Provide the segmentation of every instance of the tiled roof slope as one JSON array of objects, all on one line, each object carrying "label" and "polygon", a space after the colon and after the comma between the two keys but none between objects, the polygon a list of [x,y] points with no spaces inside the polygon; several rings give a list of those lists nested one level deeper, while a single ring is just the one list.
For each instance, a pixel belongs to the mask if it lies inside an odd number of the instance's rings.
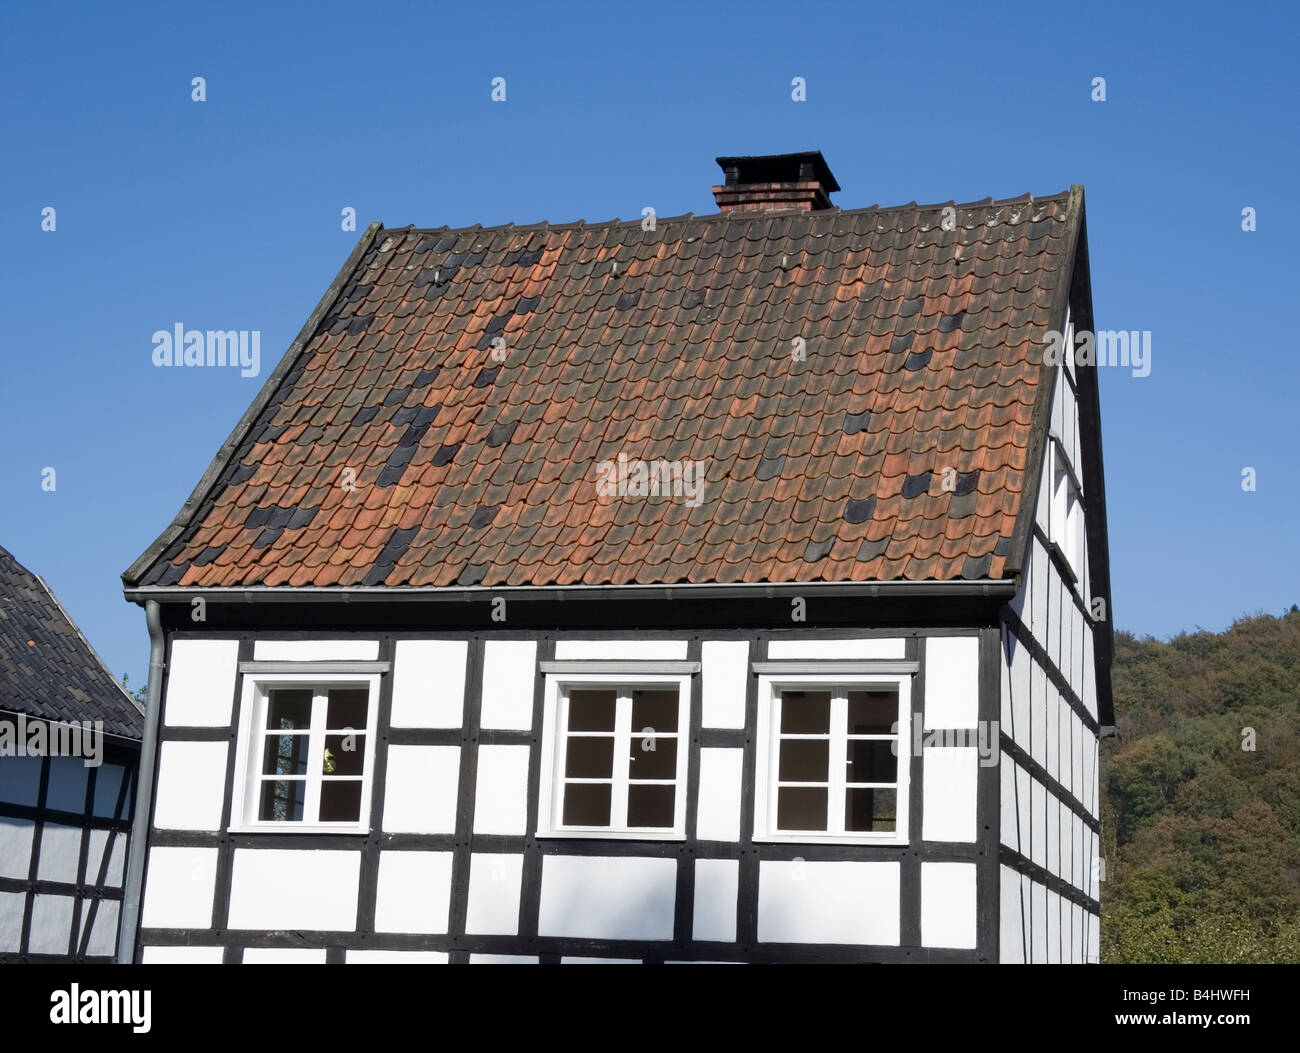
[{"label": "tiled roof slope", "polygon": [[[1061,309],[1080,209],[1071,193],[955,206],[955,230],[942,230],[942,205],[784,215],[736,214],[611,224],[426,230],[377,230],[298,354],[264,388],[266,403],[171,528],[124,577],[129,586],[516,586],[1002,578],[1025,488],[1044,333]],[[705,492],[696,508],[679,496],[619,497],[597,493],[598,464],[630,459],[704,462]],[[494,339],[504,340],[504,362],[493,361]]]},{"label": "tiled roof slope", "polygon": [[25,714],[55,721],[103,720],[105,733],[139,739],[143,729],[142,711],[115,680],[44,582],[17,562],[9,552],[0,547],[0,711]]}]

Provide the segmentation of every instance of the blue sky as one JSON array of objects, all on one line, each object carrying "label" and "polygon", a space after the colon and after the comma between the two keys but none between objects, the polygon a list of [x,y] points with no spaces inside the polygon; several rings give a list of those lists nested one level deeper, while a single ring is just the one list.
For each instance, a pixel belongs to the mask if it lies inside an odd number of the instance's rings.
[{"label": "blue sky", "polygon": [[[0,276],[5,316],[0,416],[0,543],[49,583],[114,671],[144,683],[148,646],[141,610],[122,599],[119,575],[168,524],[336,273],[358,236],[340,229],[341,208],[390,226],[586,220],[713,212],[714,156],[822,149],[843,189],[834,199],[843,208],[1050,193],[1085,184],[1097,328],[1152,331],[1151,375],[1102,370],[1102,410],[1114,608],[1118,627],[1160,636],[1300,603],[1298,429],[1299,355],[1280,331],[1296,294],[1297,5],[1245,7],[1193,2],[1146,13],[1125,2],[1072,6],[657,3],[641,13],[629,5],[435,4],[7,5],[0,15],[0,129],[6,148],[0,179]],[[153,367],[151,334],[175,325],[262,331],[262,376]],[[506,104],[489,99],[494,76],[506,77]],[[190,101],[193,77],[206,78],[207,101]],[[794,76],[806,78],[807,101],[790,100]],[[1242,492],[1243,467],[1257,469],[1257,491]],[[1257,210],[1257,231],[1240,229],[1245,206]],[[56,208],[56,231],[40,230],[44,207]],[[1106,78],[1106,102],[1092,101],[1092,79]],[[41,490],[43,468],[56,468],[56,491]]]}]

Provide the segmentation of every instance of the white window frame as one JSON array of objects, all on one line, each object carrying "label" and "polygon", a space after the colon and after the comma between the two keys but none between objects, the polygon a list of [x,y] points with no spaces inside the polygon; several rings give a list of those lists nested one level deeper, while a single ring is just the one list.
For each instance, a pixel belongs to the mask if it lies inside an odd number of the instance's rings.
[{"label": "white window frame", "polygon": [[1082,583],[1085,557],[1082,496],[1074,480],[1074,472],[1063,454],[1059,440],[1053,439],[1049,443],[1048,469],[1051,489],[1050,494],[1048,537],[1054,543],[1073,573],[1077,582]]},{"label": "white window frame", "polygon": [[[620,673],[546,673],[544,698],[543,745],[537,836],[558,838],[659,841],[686,840],[687,775],[690,746],[691,674],[638,673],[633,666]],[[611,818],[627,811],[618,812],[620,801],[624,801],[630,772],[620,772],[617,759],[625,755],[641,732],[631,728],[630,692],[635,689],[673,687],[678,691],[677,761],[674,827],[630,828],[625,826],[593,827],[566,826],[562,824],[568,689],[575,688],[614,689],[620,694],[616,709],[614,787],[611,804]],[[622,689],[627,689],[627,698],[622,697]]]},{"label": "white window frame", "polygon": [[[807,675],[760,675],[753,840],[757,842],[843,844],[909,844],[909,792],[911,769],[911,740],[910,727],[912,674],[841,673]],[[776,821],[779,752],[776,745],[780,727],[776,716],[782,691],[828,690],[852,690],[897,690],[899,702],[896,830],[892,831],[830,832],[804,831],[778,831]],[[836,745],[845,743],[847,714],[833,697],[830,735],[832,760],[837,754]],[[832,763],[830,772],[830,800],[842,799],[846,780],[838,765]]]},{"label": "white window frame", "polygon": [[[243,673],[238,737],[229,832],[324,833],[369,834],[375,770],[377,715],[379,704],[379,675],[354,673]],[[365,735],[361,804],[358,822],[322,822],[318,820],[261,820],[257,816],[262,778],[262,743],[264,739],[266,712],[270,689],[310,689],[314,693],[307,762],[305,814],[319,814],[319,799],[325,744],[326,701],[329,689],[365,687],[368,691],[367,726],[356,731]]]}]

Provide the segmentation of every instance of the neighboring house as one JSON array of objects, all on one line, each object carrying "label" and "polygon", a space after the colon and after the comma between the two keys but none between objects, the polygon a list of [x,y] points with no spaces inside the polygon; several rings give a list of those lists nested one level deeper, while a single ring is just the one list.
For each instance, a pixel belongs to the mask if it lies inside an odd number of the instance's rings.
[{"label": "neighboring house", "polygon": [[21,566],[10,553],[0,547],[0,962],[111,962],[116,952],[128,841],[144,720],[140,707],[118,683],[41,578]]},{"label": "neighboring house", "polygon": [[145,771],[148,835],[133,847],[128,924],[144,883],[136,951],[143,961],[1096,961],[1098,952],[1098,738],[1111,724],[1111,622],[1089,616],[1109,589],[1096,367],[1045,362],[1047,332],[1092,329],[1082,188],[1041,198],[841,211],[828,203],[837,186],[820,153],[725,159],[718,214],[591,224],[388,230],[372,225],[171,526],[123,576],[127,598],[147,606],[155,653]]}]

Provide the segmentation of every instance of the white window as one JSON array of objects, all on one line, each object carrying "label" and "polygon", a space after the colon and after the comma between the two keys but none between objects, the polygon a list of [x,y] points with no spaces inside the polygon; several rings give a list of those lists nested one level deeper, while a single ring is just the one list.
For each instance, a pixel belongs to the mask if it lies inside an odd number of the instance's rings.
[{"label": "white window", "polygon": [[797,680],[760,676],[759,745],[754,836],[756,840],[846,843],[872,842],[907,843],[910,675],[819,676]]},{"label": "white window", "polygon": [[548,675],[544,724],[545,754],[539,812],[539,833],[544,836],[604,837],[648,839],[679,839],[685,837],[686,769],[689,738],[689,676],[671,674],[615,677],[605,674]]},{"label": "white window", "polygon": [[317,679],[295,674],[245,676],[235,792],[231,819],[231,829],[309,830],[368,833],[379,678],[373,675],[334,675]]},{"label": "white window", "polygon": [[1081,498],[1059,443],[1054,441],[1050,444],[1051,458],[1052,499],[1049,515],[1049,538],[1058,548],[1077,578],[1082,579],[1084,565],[1085,539],[1083,508]]}]

